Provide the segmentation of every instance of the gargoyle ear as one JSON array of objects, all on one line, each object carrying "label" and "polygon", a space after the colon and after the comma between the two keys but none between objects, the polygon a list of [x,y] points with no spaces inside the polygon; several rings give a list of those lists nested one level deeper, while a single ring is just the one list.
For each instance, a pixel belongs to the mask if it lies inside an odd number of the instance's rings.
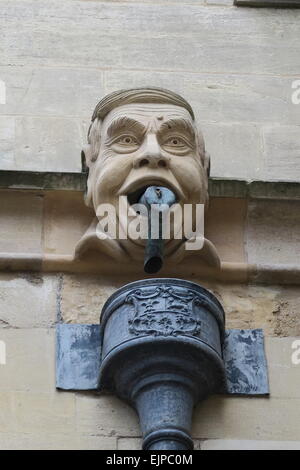
[{"label": "gargoyle ear", "polygon": [[205,150],[204,161],[204,168],[207,174],[207,177],[211,176],[210,175],[210,154],[206,151]]},{"label": "gargoyle ear", "polygon": [[90,167],[92,166],[93,162],[92,155],[91,146],[92,145],[88,144],[83,147],[81,154],[82,170],[84,173],[88,173]]},{"label": "gargoyle ear", "polygon": [[90,149],[90,145],[87,145],[82,149],[81,153],[82,173],[86,174],[85,183],[85,189],[84,194],[85,202],[87,206],[92,207],[91,186],[89,180],[89,176],[90,168],[93,162],[92,162]]}]

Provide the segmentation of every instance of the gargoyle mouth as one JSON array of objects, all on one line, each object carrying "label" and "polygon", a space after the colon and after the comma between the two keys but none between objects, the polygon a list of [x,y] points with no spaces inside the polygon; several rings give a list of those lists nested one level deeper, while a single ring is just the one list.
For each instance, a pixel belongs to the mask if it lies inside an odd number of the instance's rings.
[{"label": "gargoyle mouth", "polygon": [[[161,185],[149,184],[151,185],[146,185],[132,192],[127,195],[127,198],[129,205],[133,205],[139,203],[141,196],[146,192],[147,188],[157,186],[158,191],[160,191]],[[166,187],[166,185],[162,186],[165,187]]]},{"label": "gargoyle mouth", "polygon": [[131,185],[122,192],[125,196],[126,194],[129,205],[133,205],[138,203],[141,197],[144,193],[148,187],[152,186],[163,187],[170,189],[174,193],[176,197],[176,202],[180,202],[180,201],[184,200],[184,196],[182,192],[176,187],[172,184],[163,180],[157,180],[140,181],[135,184]]}]

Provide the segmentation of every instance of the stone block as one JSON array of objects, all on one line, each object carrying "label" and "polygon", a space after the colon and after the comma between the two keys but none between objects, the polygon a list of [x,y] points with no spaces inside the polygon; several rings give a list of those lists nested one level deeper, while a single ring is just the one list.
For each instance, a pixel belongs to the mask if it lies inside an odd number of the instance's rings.
[{"label": "stone block", "polygon": [[256,398],[223,397],[219,397],[212,397],[200,404],[197,408],[194,414],[193,427],[193,435],[199,439],[220,439],[263,440],[300,440],[300,430],[299,426],[300,414],[300,399]]},{"label": "stone block", "polygon": [[300,218],[299,203],[296,201],[280,201],[254,200],[249,203],[248,216],[247,244],[248,262],[267,265],[278,264],[296,264],[300,256]]},{"label": "stone block", "polygon": [[11,65],[6,66],[0,65],[0,79],[5,83],[6,93],[6,100],[5,104],[0,104],[0,115],[16,115],[20,113],[20,104],[22,103],[30,84],[32,77],[32,68],[24,66],[25,67],[19,67]]},{"label": "stone block", "polygon": [[[103,85],[103,72],[97,69],[85,68],[32,68],[31,73],[30,82],[22,100],[18,103],[18,113],[24,115],[63,117],[66,116],[76,116],[80,118],[85,117],[90,118],[94,108],[97,103],[104,94]],[[10,88],[10,81],[14,77],[9,77],[7,83],[8,91]],[[16,73],[22,73],[23,68],[17,68]]]},{"label": "stone block", "polygon": [[54,325],[56,320],[57,308],[58,278],[54,275],[44,275],[29,273],[20,274],[0,273],[0,327],[15,328],[46,328]]},{"label": "stone block", "polygon": [[[23,0],[3,4],[2,13],[6,18],[2,65],[13,63],[19,65],[47,65],[74,66],[74,64],[120,68],[206,71],[217,72],[297,74],[299,70],[299,46],[296,40],[299,34],[298,12],[282,10],[280,17],[273,9],[265,9],[258,13],[256,9],[211,8],[208,15],[208,6],[180,3],[172,10],[168,4],[83,2],[65,1],[63,5],[59,1],[45,2],[27,1],[25,10]],[[282,36],[281,31],[284,31],[284,41]],[[32,23],[34,17],[34,28]]]},{"label": "stone block", "polygon": [[26,328],[20,329],[11,328],[3,329],[0,329],[0,340],[5,342],[6,346],[6,364],[0,367],[0,391],[30,391],[35,393],[42,392],[47,392],[52,393],[55,389],[55,339],[54,330],[49,330],[37,328],[33,329]]},{"label": "stone block", "polygon": [[212,290],[214,294],[218,297],[224,308],[226,316],[226,328],[241,329],[246,329],[263,328],[265,335],[274,335],[274,330],[276,326],[276,318],[273,313],[278,307],[278,297],[281,289],[273,286],[252,286],[232,284],[202,284]]},{"label": "stone block", "polygon": [[77,431],[84,435],[89,434],[94,434],[108,436],[128,436],[136,437],[140,435],[140,431],[139,427],[138,418],[134,410],[128,405],[114,396],[107,396],[90,393],[76,393],[76,413]]},{"label": "stone block", "polygon": [[73,433],[76,427],[75,397],[73,393],[56,392],[54,391],[50,393],[32,391],[28,392],[16,391],[18,392],[12,392],[16,432],[25,433]]},{"label": "stone block", "polygon": [[[0,168],[5,170],[13,168],[14,162],[14,153],[15,131],[15,118],[12,116],[0,116]],[[0,105],[1,110],[4,105]]]},{"label": "stone block", "polygon": [[[142,448],[142,440],[141,438],[119,437],[117,441],[117,450],[123,450],[130,451],[134,450],[134,451],[143,449]],[[200,450],[201,444],[199,440],[194,440],[194,450]]]},{"label": "stone block", "polygon": [[1,201],[0,212],[1,223],[0,228],[0,252],[5,253],[24,253],[28,254],[32,253],[37,254],[41,254],[42,225],[43,221],[43,200],[40,194],[20,191],[6,191],[4,190],[0,192]]},{"label": "stone block", "polygon": [[202,129],[207,149],[211,155],[211,175],[215,177],[240,178],[259,179],[261,172],[261,147],[260,132],[258,126],[250,124],[248,125],[227,123],[225,124],[199,122],[201,129]]},{"label": "stone block", "polygon": [[15,164],[18,170],[39,171],[81,171],[81,153],[82,143],[85,142],[85,135],[83,123],[79,120],[74,119],[35,117],[17,117],[16,122],[15,159]]},{"label": "stone block", "polygon": [[94,216],[92,212],[85,206],[84,199],[82,192],[64,191],[50,191],[45,194],[44,208],[44,252],[52,254],[65,254],[74,255],[76,245],[89,226]]},{"label": "stone block", "polygon": [[246,260],[244,244],[245,223],[247,207],[246,200],[237,198],[211,198],[209,204],[209,210],[205,222],[205,235],[216,247],[219,255],[223,262],[245,262]]},{"label": "stone block", "polygon": [[205,3],[208,5],[214,5],[227,6],[232,7],[233,5],[233,4],[232,0],[205,0]]},{"label": "stone block", "polygon": [[63,434],[65,433],[48,433],[45,429],[45,432],[35,433],[0,432],[0,446],[1,450],[116,450],[116,438],[112,437],[96,436],[84,436],[74,433]]},{"label": "stone block", "polygon": [[1,450],[77,450],[77,436],[62,434],[36,433],[37,434],[18,432],[0,432],[0,446]]},{"label": "stone block", "polygon": [[124,284],[123,279],[116,279],[108,280],[100,276],[80,275],[64,275],[61,296],[61,313],[64,323],[99,323],[100,315],[103,305],[111,294],[118,288]]},{"label": "stone block", "polygon": [[169,71],[137,70],[133,71],[120,69],[105,71],[105,93],[111,92],[126,87],[158,86],[168,88],[184,96],[191,104],[198,120],[211,123],[259,123],[294,124],[300,124],[299,106],[294,105],[291,100],[292,92],[292,82],[291,78],[270,75],[249,75],[243,74],[233,75],[224,73],[216,74],[202,73],[192,73],[188,71]]},{"label": "stone block", "polygon": [[[5,433],[10,432],[15,430],[14,409],[13,404],[12,393],[0,391],[0,425],[1,433]],[[1,379],[3,369],[7,366],[3,365],[0,365],[0,377]],[[0,443],[0,448],[2,448],[1,445]]]},{"label": "stone block", "polygon": [[76,434],[76,444],[78,450],[117,450],[117,438],[113,436],[109,437],[101,435],[86,435]]},{"label": "stone block", "polygon": [[74,433],[65,434],[61,433],[49,433],[45,432],[41,433],[5,432],[0,432],[0,446],[1,450],[112,450],[116,449],[116,438],[99,436],[84,436]]},{"label": "stone block", "polygon": [[277,286],[222,284],[206,284],[204,281],[199,283],[210,289],[211,289],[221,302],[224,308],[226,315],[226,328],[233,328],[247,329],[262,328],[266,336],[290,337],[296,336],[300,336],[300,320],[298,312],[300,307],[299,290],[297,286]]},{"label": "stone block", "polygon": [[[300,133],[300,126],[280,126],[275,126],[263,128],[264,161],[265,160],[264,178],[272,180],[291,181],[299,181],[300,177],[300,141],[299,137]],[[299,115],[299,105],[292,105]]]},{"label": "stone block", "polygon": [[117,441],[117,450],[126,450],[130,451],[135,450],[133,451],[140,450],[141,450],[142,446],[142,440],[141,438],[137,438],[119,437]]},{"label": "stone block", "polygon": [[220,440],[222,439],[216,440],[212,439],[201,442],[201,450],[300,450],[300,441],[269,441],[261,440],[263,441],[255,440]]},{"label": "stone block", "polygon": [[287,337],[289,338],[266,338],[265,343],[269,377],[270,391],[272,397],[284,398],[287,400],[291,398],[300,398],[300,364],[297,365],[292,363],[292,354],[296,350],[292,348],[293,342],[298,338]]}]

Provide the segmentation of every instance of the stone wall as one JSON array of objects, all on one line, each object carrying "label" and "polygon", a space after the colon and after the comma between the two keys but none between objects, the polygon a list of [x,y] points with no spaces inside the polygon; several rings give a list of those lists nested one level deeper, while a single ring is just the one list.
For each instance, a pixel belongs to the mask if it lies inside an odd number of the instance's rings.
[{"label": "stone wall", "polygon": [[[55,322],[63,320],[67,322],[96,323],[104,300],[122,283],[122,279],[109,283],[98,276],[60,275],[42,275],[26,273],[2,273],[0,277],[0,340],[5,341],[7,350],[7,364],[0,367],[0,449],[138,449],[140,445],[140,434],[138,420],[133,410],[113,396],[99,396],[95,393],[63,392],[55,390]],[[284,291],[285,307],[281,310],[282,286],[268,286],[208,285],[223,302],[227,316],[227,327],[263,327],[266,335],[266,346],[271,394],[271,398],[212,397],[197,407],[193,422],[193,435],[197,449],[232,448],[266,448],[277,449],[300,448],[300,381],[299,367],[291,362],[293,336],[300,336],[299,323],[297,328],[291,321],[298,315],[299,299],[295,287]],[[290,329],[278,328],[290,318]]]},{"label": "stone wall", "polygon": [[299,140],[300,106],[292,103],[292,82],[300,77],[300,11],[234,7],[231,0],[85,1],[73,0],[0,0],[0,18],[3,37],[1,41],[0,79],[5,81],[7,89],[7,105],[0,105],[0,168],[45,171],[80,171],[80,151],[94,106],[105,93],[124,87],[152,85],[167,87],[184,95],[192,104],[204,132],[208,149],[212,156],[212,175],[220,177],[272,180],[300,180],[300,145]]},{"label": "stone wall", "polygon": [[[94,106],[105,93],[124,87],[152,85],[167,87],[184,95],[193,105],[212,157],[212,176],[231,179],[300,181],[300,106],[292,103],[292,82],[300,77],[300,10],[263,9],[234,7],[231,0],[8,0],[0,0],[1,53],[0,78],[6,85],[6,104],[0,104],[0,170],[21,170],[45,172],[81,172],[80,152]],[[140,430],[135,412],[115,397],[86,393],[63,392],[55,390],[55,326],[57,322],[97,323],[103,303],[109,295],[129,280],[129,276],[64,272],[42,258],[70,254],[91,217],[83,202],[82,192],[73,186],[66,191],[60,174],[59,186],[48,192],[32,183],[32,176],[12,174],[13,182],[2,184],[7,175],[0,174],[0,341],[6,343],[6,365],[0,363],[0,449],[137,449],[140,445]],[[225,263],[252,263],[266,270],[248,282],[203,280],[195,274],[190,277],[213,291],[225,306],[228,328],[264,328],[271,398],[212,397],[199,406],[194,416],[193,433],[196,449],[300,449],[300,367],[291,361],[293,341],[300,337],[299,266],[300,227],[298,186],[276,186],[276,196],[266,193],[262,196],[258,186],[254,195],[219,194],[212,202],[210,212],[213,225],[207,227]]]}]

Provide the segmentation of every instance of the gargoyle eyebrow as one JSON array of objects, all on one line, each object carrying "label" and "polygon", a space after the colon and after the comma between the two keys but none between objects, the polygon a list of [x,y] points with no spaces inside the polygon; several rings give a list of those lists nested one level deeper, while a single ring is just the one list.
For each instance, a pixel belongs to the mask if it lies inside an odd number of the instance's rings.
[{"label": "gargoyle eyebrow", "polygon": [[144,134],[146,132],[146,128],[139,122],[133,119],[126,116],[124,116],[116,119],[111,123],[107,130],[107,134],[109,138],[113,137],[113,136],[121,131],[125,130],[129,130],[137,132],[140,134]]},{"label": "gargoyle eyebrow", "polygon": [[182,118],[178,118],[174,119],[171,119],[165,122],[160,126],[159,130],[159,134],[160,134],[167,131],[174,130],[183,131],[184,133],[188,133],[191,138],[195,140],[195,130],[192,124],[189,120]]}]

